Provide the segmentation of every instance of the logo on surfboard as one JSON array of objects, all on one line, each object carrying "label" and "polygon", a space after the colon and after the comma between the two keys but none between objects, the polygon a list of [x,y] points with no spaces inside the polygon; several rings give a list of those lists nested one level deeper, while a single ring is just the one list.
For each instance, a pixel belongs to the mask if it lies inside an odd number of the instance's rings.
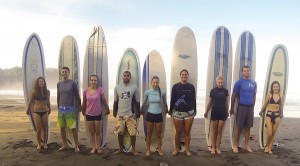
[{"label": "logo on surfboard", "polygon": [[179,57],[183,59],[187,59],[192,57],[190,55],[186,55],[180,54]]}]

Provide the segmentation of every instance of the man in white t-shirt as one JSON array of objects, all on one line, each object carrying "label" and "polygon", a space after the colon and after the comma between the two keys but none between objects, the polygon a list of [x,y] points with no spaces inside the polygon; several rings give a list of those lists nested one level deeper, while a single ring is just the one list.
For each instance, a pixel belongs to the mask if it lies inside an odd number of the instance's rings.
[{"label": "man in white t-shirt", "polygon": [[[140,155],[136,151],[135,147],[136,139],[137,128],[136,123],[135,116],[138,117],[140,116],[140,94],[139,90],[137,86],[133,84],[130,84],[131,74],[129,71],[124,71],[122,79],[123,79],[123,83],[117,85],[114,90],[114,97],[113,116],[116,117],[115,129],[114,133],[118,135],[118,137],[119,149],[114,154],[118,154],[122,152],[124,147],[123,142],[123,135],[125,130],[125,126],[126,126],[129,133],[131,137],[130,136],[132,147],[131,152],[136,156]],[[133,105],[135,105],[135,107],[136,111],[132,111],[134,110]]]}]

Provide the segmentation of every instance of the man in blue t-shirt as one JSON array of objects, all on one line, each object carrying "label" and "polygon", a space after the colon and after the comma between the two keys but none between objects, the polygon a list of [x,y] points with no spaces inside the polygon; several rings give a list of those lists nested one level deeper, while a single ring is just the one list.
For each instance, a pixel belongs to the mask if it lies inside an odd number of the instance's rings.
[{"label": "man in blue t-shirt", "polygon": [[230,115],[234,114],[234,106],[236,98],[237,96],[238,98],[238,104],[236,114],[236,127],[235,127],[233,151],[234,153],[238,153],[238,142],[241,130],[244,129],[245,131],[245,143],[244,147],[249,153],[253,152],[249,146],[250,132],[250,128],[253,127],[254,113],[254,109],[257,87],[257,85],[255,81],[250,78],[251,74],[250,67],[248,66],[243,66],[242,69],[242,73],[243,77],[236,82],[234,86],[233,91],[231,98],[231,104]]}]

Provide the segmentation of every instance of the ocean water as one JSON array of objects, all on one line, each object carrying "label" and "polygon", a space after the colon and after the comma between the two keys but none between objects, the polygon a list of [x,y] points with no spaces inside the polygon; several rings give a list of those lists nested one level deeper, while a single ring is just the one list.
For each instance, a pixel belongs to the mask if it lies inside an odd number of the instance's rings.
[{"label": "ocean water", "polygon": [[[300,94],[291,92],[287,94],[285,103],[284,108],[284,117],[289,117],[300,118]],[[12,100],[16,100],[18,105],[19,104],[24,104],[24,100],[23,91],[19,90],[0,90],[0,101],[5,99]],[[205,110],[205,90],[198,90],[197,93],[197,113],[196,118],[203,118],[203,117]],[[262,104],[262,92],[258,91],[256,99],[255,110],[254,116],[259,118],[259,112],[261,108]],[[55,88],[50,90],[51,96],[51,104],[56,104],[56,92]],[[113,89],[110,89],[109,94],[109,104],[110,108],[112,108],[114,99]],[[170,101],[170,96],[168,92],[167,98],[168,104]],[[0,105],[2,105],[1,102]]]}]

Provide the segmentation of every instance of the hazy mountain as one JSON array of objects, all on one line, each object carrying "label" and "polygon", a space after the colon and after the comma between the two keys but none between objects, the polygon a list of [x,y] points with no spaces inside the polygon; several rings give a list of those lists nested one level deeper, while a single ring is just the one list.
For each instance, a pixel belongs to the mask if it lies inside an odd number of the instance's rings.
[{"label": "hazy mountain", "polygon": [[[6,69],[1,69],[0,67],[0,89],[9,89],[22,90],[23,88],[22,69],[22,67],[12,67],[14,68]],[[58,81],[58,69],[56,68],[47,68],[46,71],[46,80],[48,88],[49,89],[55,89]]]}]

